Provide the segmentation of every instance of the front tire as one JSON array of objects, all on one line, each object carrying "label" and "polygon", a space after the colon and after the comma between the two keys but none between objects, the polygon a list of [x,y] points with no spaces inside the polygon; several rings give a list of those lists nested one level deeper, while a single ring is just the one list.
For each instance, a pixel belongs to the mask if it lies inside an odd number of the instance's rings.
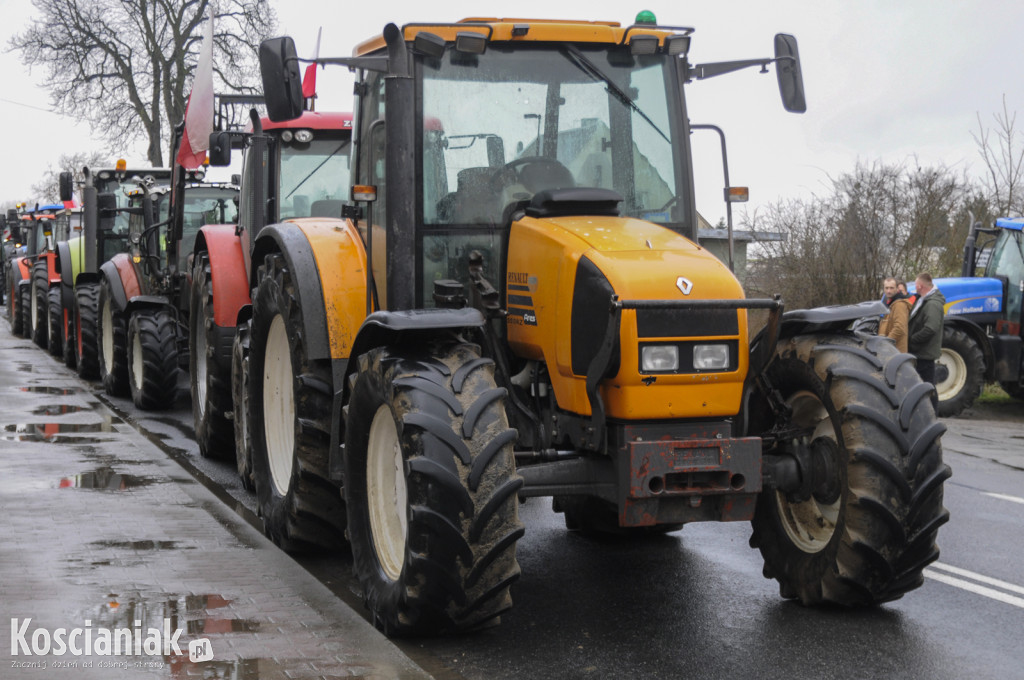
[{"label": "front tire", "polygon": [[935,385],[938,396],[938,415],[942,417],[954,417],[972,405],[983,389],[985,371],[984,356],[981,350],[971,337],[961,330],[948,326],[943,326],[942,352],[935,365],[941,364],[948,369],[948,377]]},{"label": "front tire", "polygon": [[470,345],[448,345],[423,354],[382,348],[361,356],[346,416],[345,485],[354,568],[376,625],[388,635],[425,634],[473,628],[495,620],[511,607],[510,586],[520,575],[514,547],[525,531],[518,518],[517,495],[523,480],[516,475],[512,448],[517,432],[509,428],[504,406],[505,390],[495,387],[492,362],[482,358]]},{"label": "front tire", "polygon": [[231,383],[232,387],[234,442],[237,469],[243,488],[249,491],[254,491],[252,463],[252,452],[249,435],[249,377],[249,344],[250,332],[249,321],[239,326],[233,343]]},{"label": "front tire", "polygon": [[233,409],[231,395],[231,342],[235,336],[234,328],[219,328],[214,322],[212,277],[208,254],[203,251],[195,260],[190,300],[189,354],[193,416],[196,438],[202,456],[230,460],[235,449],[233,426],[227,416]]},{"label": "front tire", "polygon": [[130,392],[128,381],[127,349],[127,319],[125,314],[116,309],[111,285],[108,279],[104,278],[99,287],[99,311],[98,324],[99,346],[99,376],[107,394],[118,397],[129,396]]},{"label": "front tire", "polygon": [[141,309],[132,314],[128,327],[127,340],[129,383],[132,400],[137,407],[144,410],[160,410],[174,406],[177,390],[178,361],[177,340],[177,324],[175,316],[166,309]]},{"label": "front tire", "polygon": [[31,311],[31,340],[42,349],[48,349],[48,293],[49,285],[46,267],[46,260],[42,259],[34,269]]},{"label": "front tire", "polygon": [[95,379],[99,377],[99,328],[98,324],[99,308],[99,285],[95,283],[80,283],[75,289],[74,325],[77,363],[76,369],[79,376],[84,379]]},{"label": "front tire", "polygon": [[59,285],[49,287],[47,295],[47,304],[49,328],[48,333],[48,350],[52,356],[63,357],[64,342],[63,311],[61,304],[61,291]]},{"label": "front tire", "polygon": [[329,361],[309,361],[304,332],[303,316],[319,310],[302,310],[297,299],[295,282],[281,254],[267,255],[256,276],[259,283],[253,303],[252,333],[250,338],[249,429],[255,489],[266,533],[272,540],[286,550],[317,548],[335,550],[344,544],[345,508],[336,485],[329,481],[328,464],[333,390]]},{"label": "front tire", "polygon": [[769,382],[781,395],[791,412],[789,422],[776,423],[777,431],[794,433],[789,445],[795,445],[801,436],[810,450],[819,452],[829,482],[803,494],[787,493],[766,486],[756,506],[751,544],[763,553],[765,577],[778,580],[782,597],[799,599],[803,604],[871,605],[894,600],[923,584],[923,569],[940,555],[935,540],[938,528],[949,519],[943,504],[943,483],[952,473],[943,462],[939,440],[946,427],[936,421],[930,401],[931,385],[921,382],[908,354],[899,354],[891,342],[881,338],[850,334],[823,337],[799,336],[782,342],[768,371]]}]

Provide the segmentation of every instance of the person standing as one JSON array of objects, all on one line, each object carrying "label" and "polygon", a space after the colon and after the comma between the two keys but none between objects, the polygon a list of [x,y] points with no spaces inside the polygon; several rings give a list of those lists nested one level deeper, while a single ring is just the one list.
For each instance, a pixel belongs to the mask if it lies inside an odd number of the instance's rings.
[{"label": "person standing", "polygon": [[[931,275],[927,272],[923,272],[915,279],[916,293],[918,298],[910,313],[908,351],[916,357],[917,370],[923,381],[935,384],[935,362],[941,354],[942,332],[945,299],[941,292],[934,287]],[[932,397],[933,406],[937,407],[937,393],[933,391]]]},{"label": "person standing", "polygon": [[883,283],[884,296],[883,301],[889,308],[889,313],[881,321],[879,326],[878,335],[892,338],[899,351],[904,353],[908,352],[908,341],[909,337],[908,330],[909,318],[912,305],[907,299],[906,295],[899,290],[897,280],[893,277],[887,277]]}]

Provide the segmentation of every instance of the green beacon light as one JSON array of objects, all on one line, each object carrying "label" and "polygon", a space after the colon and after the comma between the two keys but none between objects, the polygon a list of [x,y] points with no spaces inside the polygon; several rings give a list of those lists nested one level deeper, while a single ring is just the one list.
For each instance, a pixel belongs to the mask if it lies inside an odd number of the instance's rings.
[{"label": "green beacon light", "polygon": [[635,24],[639,25],[644,24],[657,25],[657,21],[653,12],[649,10],[642,10],[637,15],[635,19]]}]

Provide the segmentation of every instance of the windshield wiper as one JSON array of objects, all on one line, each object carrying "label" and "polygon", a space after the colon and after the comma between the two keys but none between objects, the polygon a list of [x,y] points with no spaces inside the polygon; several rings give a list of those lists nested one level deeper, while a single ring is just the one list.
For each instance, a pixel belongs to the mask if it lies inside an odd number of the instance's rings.
[{"label": "windshield wiper", "polygon": [[624,104],[640,116],[667,142],[672,143],[669,138],[635,102],[632,98],[592,61],[587,57],[574,45],[564,45],[564,51],[571,62],[579,68],[593,77],[604,82],[612,93]]},{"label": "windshield wiper", "polygon": [[345,147],[347,142],[344,142],[330,154],[323,159],[324,160],[312,170],[284,197],[285,199],[289,198],[311,177],[332,158]]}]

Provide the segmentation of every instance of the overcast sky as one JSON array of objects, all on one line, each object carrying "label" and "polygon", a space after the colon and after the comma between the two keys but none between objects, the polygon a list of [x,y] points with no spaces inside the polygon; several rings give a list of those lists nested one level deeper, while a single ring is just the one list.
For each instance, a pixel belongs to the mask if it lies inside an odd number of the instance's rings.
[{"label": "overcast sky", "polygon": [[[978,131],[977,115],[990,128],[1005,96],[1010,110],[1024,109],[1024,92],[1019,41],[1024,29],[1024,2],[979,0],[969,3],[952,0],[806,0],[740,0],[705,3],[659,0],[633,5],[605,0],[551,2],[536,0],[425,3],[404,0],[352,5],[360,10],[347,15],[341,13],[342,2],[320,0],[270,0],[279,17],[281,32],[294,36],[300,56],[312,56],[318,26],[323,26],[322,56],[348,56],[355,44],[380,32],[385,23],[444,22],[471,16],[517,16],[618,21],[627,26],[641,9],[653,10],[661,24],[696,27],[690,54],[693,63],[772,56],[774,33],[787,31],[798,37],[809,110],[803,115],[788,114],[781,109],[774,72],[764,76],[753,69],[694,84],[687,93],[691,122],[719,124],[727,132],[731,183],[750,187],[750,209],[784,198],[825,191],[829,177],[851,170],[859,160],[941,164],[977,173],[983,168],[972,133]],[[6,147],[0,163],[0,201],[34,200],[30,188],[60,153],[110,148],[110,158],[126,155],[130,164],[145,164],[144,147],[140,142],[124,153],[91,134],[89,124],[50,112],[42,68],[28,74],[17,53],[5,51],[11,35],[27,26],[33,11],[30,0],[0,0],[1,35],[4,51],[0,55],[0,111]],[[706,132],[695,134],[698,209],[714,223],[725,212],[721,199],[722,174],[717,138]],[[352,109],[350,77],[345,69],[320,71],[318,109]]]}]

